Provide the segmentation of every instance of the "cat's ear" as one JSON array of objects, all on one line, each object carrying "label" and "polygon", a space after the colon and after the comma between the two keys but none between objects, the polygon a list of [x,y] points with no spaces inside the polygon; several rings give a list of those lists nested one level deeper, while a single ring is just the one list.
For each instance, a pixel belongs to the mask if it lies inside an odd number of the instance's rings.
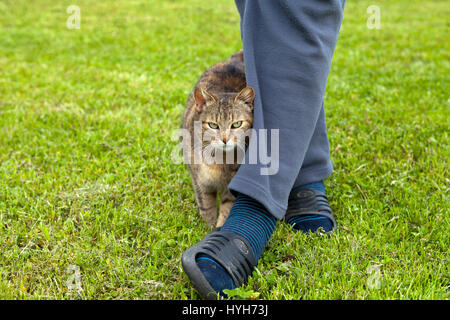
[{"label": "cat's ear", "polygon": [[253,103],[255,95],[254,93],[254,89],[251,86],[247,86],[241,90],[235,98],[234,101],[237,102],[237,101],[241,101],[247,104],[252,108],[253,108]]},{"label": "cat's ear", "polygon": [[194,96],[197,110],[200,111],[204,108],[203,107],[207,101],[217,101],[217,98],[213,95],[209,93],[205,90],[197,87],[194,91]]}]

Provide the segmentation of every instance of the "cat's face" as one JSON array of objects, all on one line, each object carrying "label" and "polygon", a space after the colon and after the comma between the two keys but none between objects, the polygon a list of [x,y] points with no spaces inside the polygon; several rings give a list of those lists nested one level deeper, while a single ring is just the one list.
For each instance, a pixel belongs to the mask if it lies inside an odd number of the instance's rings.
[{"label": "cat's face", "polygon": [[204,140],[206,140],[203,144],[208,144],[215,149],[227,152],[234,150],[242,141],[246,130],[252,128],[253,122],[253,108],[254,92],[252,87],[246,87],[237,94],[233,93],[224,93],[216,96],[209,93],[204,90],[198,89],[195,91],[196,107],[199,114],[198,120],[201,121]]}]

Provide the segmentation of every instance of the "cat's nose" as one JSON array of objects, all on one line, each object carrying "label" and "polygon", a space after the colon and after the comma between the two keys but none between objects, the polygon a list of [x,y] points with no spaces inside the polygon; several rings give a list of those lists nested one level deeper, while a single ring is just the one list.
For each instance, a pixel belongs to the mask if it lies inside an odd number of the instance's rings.
[{"label": "cat's nose", "polygon": [[222,135],[222,139],[223,143],[225,143],[226,144],[228,140],[228,137],[226,135]]}]

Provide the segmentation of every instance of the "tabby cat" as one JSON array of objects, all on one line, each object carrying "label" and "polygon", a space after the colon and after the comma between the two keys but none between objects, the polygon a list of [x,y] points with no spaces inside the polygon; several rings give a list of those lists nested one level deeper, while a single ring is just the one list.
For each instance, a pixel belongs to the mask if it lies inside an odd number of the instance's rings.
[{"label": "tabby cat", "polygon": [[[239,168],[239,162],[236,156],[233,162],[223,160],[223,163],[209,163],[205,161],[196,164],[193,158],[195,153],[194,142],[195,136],[200,134],[201,150],[211,150],[212,154],[220,151],[224,158],[227,153],[235,153],[238,148],[238,142],[246,130],[252,128],[253,122],[253,111],[254,91],[252,87],[246,86],[245,70],[242,50],[225,61],[216,64],[205,71],[199,79],[188,99],[184,117],[183,126],[194,139],[183,139],[183,149],[190,151],[187,161],[193,184],[194,191],[201,216],[208,225],[220,227],[226,219],[235,199],[229,191],[227,186]],[[217,218],[217,199],[220,195],[219,214]],[[202,140],[203,136],[208,136],[207,142]],[[195,130],[195,122],[201,130]],[[246,144],[248,140],[246,136]]]}]

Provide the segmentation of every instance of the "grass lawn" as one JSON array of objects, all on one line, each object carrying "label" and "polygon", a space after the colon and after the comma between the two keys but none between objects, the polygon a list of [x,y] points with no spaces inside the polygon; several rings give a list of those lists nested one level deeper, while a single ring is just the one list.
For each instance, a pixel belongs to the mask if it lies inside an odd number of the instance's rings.
[{"label": "grass lawn", "polygon": [[[176,143],[170,139],[173,131],[179,128],[187,95],[203,70],[241,48],[238,15],[232,0],[205,0],[155,1],[144,0],[96,1],[2,0],[0,4],[0,299],[199,299],[181,268],[180,258],[184,250],[198,242],[209,231],[198,214],[188,171],[184,165],[173,163],[170,155]],[[339,225],[339,231],[331,237],[297,235],[280,222],[248,285],[233,292],[235,298],[270,299],[445,299],[449,298],[449,119],[449,14],[447,1],[361,1],[348,1],[328,83],[325,104],[335,173],[325,182]],[[81,29],[67,29],[67,9],[73,3],[81,8]],[[379,5],[381,16],[381,29],[369,29],[366,24],[368,5]]]}]

